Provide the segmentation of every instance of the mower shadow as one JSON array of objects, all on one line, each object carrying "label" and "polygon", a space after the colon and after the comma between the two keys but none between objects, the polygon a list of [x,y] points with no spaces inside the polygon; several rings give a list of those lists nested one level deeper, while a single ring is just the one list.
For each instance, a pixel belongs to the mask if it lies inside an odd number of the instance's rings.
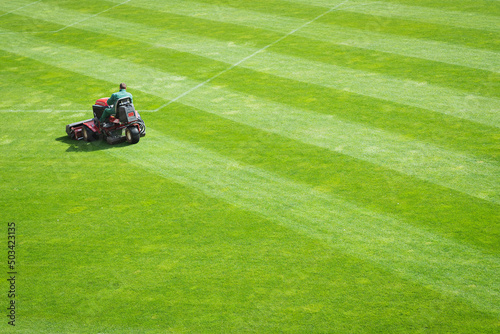
[{"label": "mower shadow", "polygon": [[69,147],[67,148],[66,152],[90,152],[104,150],[126,146],[130,145],[125,142],[112,145],[108,144],[105,140],[100,139],[92,142],[86,142],[82,140],[75,140],[66,135],[55,139],[56,141],[68,144]]}]

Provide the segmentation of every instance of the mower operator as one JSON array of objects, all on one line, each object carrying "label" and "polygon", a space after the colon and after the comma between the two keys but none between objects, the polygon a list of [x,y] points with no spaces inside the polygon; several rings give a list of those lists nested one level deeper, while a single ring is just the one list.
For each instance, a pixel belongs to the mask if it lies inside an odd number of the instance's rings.
[{"label": "mower operator", "polygon": [[108,108],[105,109],[100,119],[100,122],[103,123],[107,121],[110,115],[114,113],[114,105],[118,100],[119,99],[125,97],[130,97],[133,103],[133,97],[131,93],[126,92],[126,85],[125,83],[121,83],[119,92],[115,93],[114,92],[108,100],[107,99]]}]

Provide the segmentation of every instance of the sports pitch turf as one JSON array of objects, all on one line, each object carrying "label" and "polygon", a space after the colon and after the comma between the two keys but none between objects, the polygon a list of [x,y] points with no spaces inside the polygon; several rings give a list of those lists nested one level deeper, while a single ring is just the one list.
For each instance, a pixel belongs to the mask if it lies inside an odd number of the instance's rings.
[{"label": "sports pitch turf", "polygon": [[[0,203],[4,278],[0,332],[39,333],[268,333],[499,333],[500,327],[500,2],[495,0],[253,0],[209,0],[187,1],[159,0],[0,0]],[[91,106],[96,99],[115,93],[120,82],[126,82],[149,132],[137,145],[71,141],[65,134],[65,125],[91,117]],[[15,247],[8,249],[8,223],[15,223]],[[9,273],[15,269],[15,297],[9,294]],[[8,323],[10,302],[15,301],[15,327]],[[15,249],[15,268],[7,267],[9,250]]]}]

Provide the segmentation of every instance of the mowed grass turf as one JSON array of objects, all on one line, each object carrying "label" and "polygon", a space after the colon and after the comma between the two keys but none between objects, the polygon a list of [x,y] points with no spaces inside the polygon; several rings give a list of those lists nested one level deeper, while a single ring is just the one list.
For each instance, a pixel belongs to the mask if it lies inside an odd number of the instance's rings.
[{"label": "mowed grass turf", "polygon": [[[16,327],[7,324],[8,282],[2,285],[4,317],[0,332],[41,333],[196,333],[228,332],[361,333],[497,333],[500,329],[500,112],[500,5],[498,1],[320,0],[208,0],[188,1],[0,0],[0,209],[5,238],[4,255],[7,260],[7,223],[16,223]],[[149,132],[137,145],[76,142],[66,137],[65,125],[90,118],[93,101],[116,92],[119,82],[126,82]]]}]

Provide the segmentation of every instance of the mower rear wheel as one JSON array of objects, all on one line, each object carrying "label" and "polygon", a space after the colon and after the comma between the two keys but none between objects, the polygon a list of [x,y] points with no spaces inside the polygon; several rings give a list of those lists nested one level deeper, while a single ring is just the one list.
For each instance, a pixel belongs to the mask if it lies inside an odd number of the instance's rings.
[{"label": "mower rear wheel", "polygon": [[87,142],[91,142],[95,140],[96,138],[96,134],[85,125],[83,127],[83,139]]},{"label": "mower rear wheel", "polygon": [[137,125],[138,123],[140,130],[140,136],[143,137],[146,135],[146,129],[145,122],[141,119],[143,118],[139,117]]},{"label": "mower rear wheel", "polygon": [[126,128],[126,138],[127,142],[131,144],[135,144],[139,142],[140,138],[140,133],[139,129],[135,126],[130,126]]}]

